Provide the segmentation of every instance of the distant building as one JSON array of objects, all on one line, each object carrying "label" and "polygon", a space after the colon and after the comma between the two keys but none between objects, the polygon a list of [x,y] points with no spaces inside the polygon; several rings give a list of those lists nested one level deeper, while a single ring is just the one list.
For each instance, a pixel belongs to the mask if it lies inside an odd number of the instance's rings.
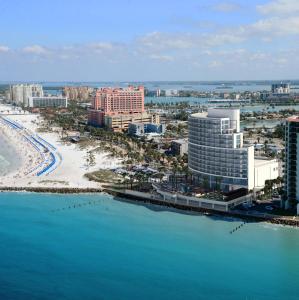
[{"label": "distant building", "polygon": [[175,140],[171,142],[171,151],[173,154],[183,156],[183,155],[188,153],[188,140],[186,139],[178,139],[180,140]]},{"label": "distant building", "polygon": [[285,142],[286,146],[285,150],[286,154],[285,163],[285,184],[286,204],[286,208],[295,207],[299,202],[299,117],[294,116],[287,119],[286,124],[286,135],[285,133],[286,140]]},{"label": "distant building", "polygon": [[95,97],[93,101],[93,109],[97,110],[101,110],[110,115],[117,114],[125,114],[144,113],[144,87],[136,87],[130,86],[126,89],[122,88],[102,88],[97,91]]},{"label": "distant building", "polygon": [[286,83],[281,83],[277,84],[272,84],[271,89],[273,95],[289,95],[290,93],[290,84]]},{"label": "distant building", "polygon": [[68,99],[65,97],[61,97],[57,96],[57,97],[52,96],[50,97],[29,97],[28,102],[28,106],[31,108],[35,108],[58,107],[62,107],[66,108],[68,104]]},{"label": "distant building", "polygon": [[224,191],[229,191],[241,188],[245,188],[249,190],[260,189],[264,187],[266,180],[278,178],[279,165],[277,161],[255,161],[254,154],[254,146],[247,146],[243,145],[243,133],[240,132],[240,109],[209,109],[207,113],[193,114],[189,119],[189,167],[199,184],[203,184],[211,188],[218,186]]},{"label": "distant building", "polygon": [[241,95],[237,93],[238,94],[234,94],[233,93],[232,98],[236,100],[240,100]]},{"label": "distant building", "polygon": [[261,92],[260,95],[260,99],[263,100],[267,100],[271,95],[271,93],[267,91],[263,91],[265,92]]},{"label": "distant building", "polygon": [[92,108],[88,110],[88,124],[92,126],[99,127],[104,127],[105,121],[105,113],[103,111],[94,109],[92,109]]},{"label": "distant building", "polygon": [[69,99],[67,100],[82,102],[90,100],[90,96],[91,97],[94,90],[94,89],[90,87],[80,86],[65,86],[63,90],[63,95]]},{"label": "distant building", "polygon": [[144,134],[151,133],[164,134],[166,129],[166,125],[164,124],[143,123],[130,123],[128,129],[128,133],[131,135],[140,136]]},{"label": "distant building", "polygon": [[230,97],[230,93],[224,92],[223,92],[219,94],[220,98],[225,99],[229,99]]},{"label": "distant building", "polygon": [[43,97],[44,94],[42,85],[36,84],[17,84],[19,85],[14,85],[10,86],[10,99],[14,104],[28,106],[28,101],[29,97]]},{"label": "distant building", "polygon": [[112,131],[117,132],[127,131],[129,127],[129,124],[134,123],[155,124],[159,124],[160,122],[160,115],[150,114],[146,112],[142,112],[144,113],[128,114],[108,115],[104,115],[104,125],[107,129]]},{"label": "distant building", "polygon": [[[165,90],[165,96],[167,97],[178,96],[179,92],[178,94],[178,90],[175,90],[171,89],[169,90]],[[161,92],[160,90],[160,94],[161,96]]]},{"label": "distant building", "polygon": [[130,86],[127,88],[102,88],[97,91],[92,103],[92,107],[88,113],[88,123],[94,126],[105,127],[110,130],[119,132],[128,130],[129,124],[132,123],[148,123],[159,124],[160,120],[159,115],[153,115],[146,112],[144,108],[144,87],[136,87]]}]

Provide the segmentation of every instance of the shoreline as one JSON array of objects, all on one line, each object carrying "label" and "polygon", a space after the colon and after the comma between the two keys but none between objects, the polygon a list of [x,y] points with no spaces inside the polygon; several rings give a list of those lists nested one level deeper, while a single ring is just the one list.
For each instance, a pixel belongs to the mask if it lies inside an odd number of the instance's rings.
[{"label": "shoreline", "polygon": [[229,217],[238,218],[242,220],[248,221],[261,222],[269,223],[278,225],[289,226],[296,228],[299,228],[299,220],[286,219],[282,216],[277,216],[273,215],[272,217],[265,217],[254,215],[243,214],[238,211],[229,211],[229,212],[206,209],[201,208],[197,207],[192,207],[185,205],[167,202],[152,198],[147,198],[139,197],[135,195],[131,195],[121,191],[118,192],[114,190],[112,191],[108,189],[104,189],[104,192],[119,198],[124,199],[124,201],[136,202],[148,204],[158,205],[162,207],[165,207],[177,209],[180,211],[186,211],[198,213],[202,215],[214,216],[221,217]]},{"label": "shoreline", "polygon": [[52,194],[74,194],[72,195],[79,194],[88,194],[104,193],[104,190],[101,188],[89,188],[63,187],[57,187],[53,188],[47,187],[6,187],[0,186],[0,193],[9,192],[26,192],[31,193]]},{"label": "shoreline", "polygon": [[[75,189],[88,188],[100,190],[101,186],[96,182],[89,181],[84,174],[96,171],[100,168],[107,169],[112,169],[122,165],[122,160],[118,158],[110,158],[110,153],[99,148],[99,144],[93,143],[82,148],[78,145],[62,140],[61,133],[59,128],[48,128],[48,125],[40,114],[18,113],[14,113],[14,108],[8,105],[0,105],[0,109],[10,112],[6,114],[0,115],[0,135],[4,137],[8,144],[11,145],[22,161],[16,162],[16,168],[9,172],[4,171],[0,178],[0,186],[4,188],[6,187],[29,188],[50,188]],[[94,164],[88,164],[88,157],[90,151],[94,151]],[[40,131],[39,128],[47,128],[46,131]]]},{"label": "shoreline", "polygon": [[160,207],[163,207],[175,209],[179,212],[177,213],[188,212],[194,213],[197,215],[201,215],[218,217],[222,218],[226,217],[237,218],[244,221],[249,222],[263,222],[276,225],[289,226],[295,228],[299,228],[299,220],[286,219],[282,216],[262,217],[262,216],[243,214],[238,211],[233,211],[225,212],[188,206],[180,204],[171,203],[152,198],[151,199],[129,194],[124,191],[117,191],[106,188],[71,188],[73,187],[66,188],[60,187],[62,188],[34,187],[0,187],[0,192],[26,192],[48,194],[71,194],[75,195],[80,194],[107,194],[115,197],[115,199],[120,201],[129,202],[133,204],[147,204],[156,205]]},{"label": "shoreline", "polygon": [[17,181],[34,176],[48,164],[50,164],[50,153],[46,153],[45,146],[40,143],[40,146],[36,136],[20,124],[6,117],[0,116],[0,123],[1,127],[0,132],[7,145],[13,148],[15,153],[18,158],[18,162],[16,163],[15,170],[11,170],[4,176],[0,176],[1,184],[4,185],[10,183],[11,181],[17,186]]}]

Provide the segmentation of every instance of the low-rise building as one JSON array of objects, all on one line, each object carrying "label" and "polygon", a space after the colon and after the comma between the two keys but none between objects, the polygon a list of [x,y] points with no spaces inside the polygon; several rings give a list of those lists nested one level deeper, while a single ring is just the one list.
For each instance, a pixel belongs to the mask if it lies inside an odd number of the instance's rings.
[{"label": "low-rise building", "polygon": [[128,129],[128,133],[131,135],[139,136],[145,134],[151,133],[164,134],[166,129],[166,125],[164,124],[143,123],[130,123]]},{"label": "low-rise building", "polygon": [[28,107],[33,108],[40,107],[38,108],[53,107],[64,107],[66,108],[68,104],[68,100],[66,97],[54,96],[47,96],[43,97],[29,97],[28,100]]},{"label": "low-rise building", "polygon": [[116,132],[120,132],[127,131],[129,127],[129,124],[133,123],[154,124],[159,124],[160,122],[160,116],[158,115],[150,114],[146,112],[141,113],[131,114],[104,115],[104,126],[109,130]]},{"label": "low-rise building", "polygon": [[179,139],[171,142],[171,151],[173,154],[183,156],[183,155],[188,153],[188,140],[186,139]]},{"label": "low-rise building", "polygon": [[263,189],[265,186],[265,182],[268,180],[274,180],[278,178],[280,174],[279,173],[279,164],[278,160],[274,159],[270,160],[265,158],[255,158],[254,163],[254,186],[255,190]]},{"label": "low-rise building", "polygon": [[88,124],[95,127],[104,127],[104,125],[105,113],[103,111],[94,109],[89,109],[88,112]]}]

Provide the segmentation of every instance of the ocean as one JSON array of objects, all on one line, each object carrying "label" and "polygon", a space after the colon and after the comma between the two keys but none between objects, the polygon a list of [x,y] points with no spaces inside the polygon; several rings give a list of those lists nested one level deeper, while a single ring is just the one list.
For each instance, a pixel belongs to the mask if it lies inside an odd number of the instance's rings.
[{"label": "ocean", "polygon": [[25,299],[149,299],[278,299],[299,300],[299,230],[260,223],[248,223],[233,234],[228,233],[241,223],[240,220],[226,219],[188,214],[156,206],[142,205],[119,201],[110,196],[102,194],[92,195],[60,195],[21,193],[0,193],[0,299],[10,300]]}]

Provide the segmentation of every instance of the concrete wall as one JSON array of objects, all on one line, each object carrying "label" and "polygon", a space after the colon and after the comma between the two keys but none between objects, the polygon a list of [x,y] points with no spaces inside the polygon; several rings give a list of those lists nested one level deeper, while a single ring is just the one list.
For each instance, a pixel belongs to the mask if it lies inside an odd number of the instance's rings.
[{"label": "concrete wall", "polygon": [[254,160],[255,162],[254,155],[254,146],[249,146],[251,147],[248,147],[248,182],[248,190],[253,190],[255,186],[255,178],[254,171],[255,173]]},{"label": "concrete wall", "polygon": [[279,164],[277,160],[265,160],[264,163],[259,160],[259,163],[256,163],[254,170],[254,182],[255,188],[262,189],[265,185],[265,181],[268,180],[273,180],[278,178],[279,176]]}]

